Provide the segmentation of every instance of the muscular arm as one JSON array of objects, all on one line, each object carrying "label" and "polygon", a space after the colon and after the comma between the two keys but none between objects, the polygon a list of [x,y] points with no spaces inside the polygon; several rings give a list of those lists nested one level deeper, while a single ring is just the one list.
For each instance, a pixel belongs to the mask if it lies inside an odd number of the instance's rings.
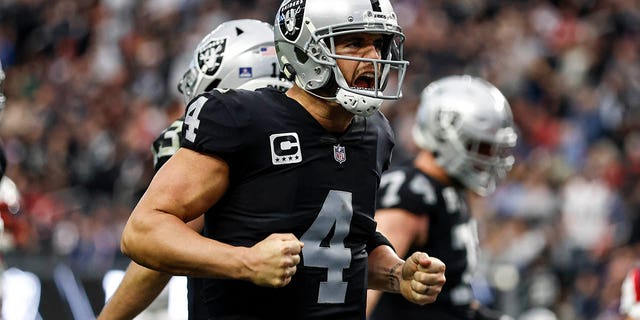
[{"label": "muscular arm", "polygon": [[264,286],[282,286],[289,283],[299,260],[299,253],[303,245],[292,234],[274,234],[250,248],[232,246],[202,236],[187,226],[185,222],[193,220],[217,202],[227,189],[228,184],[229,166],[219,158],[201,154],[188,149],[181,148],[167,162],[154,177],[149,187],[133,211],[124,229],[121,244],[122,251],[136,262],[145,267],[172,274],[245,280]]},{"label": "muscular arm", "polygon": [[[235,270],[241,269],[243,254],[237,255],[233,247],[201,236],[185,224],[204,212],[222,196],[227,189],[229,168],[224,161],[186,149],[179,149],[173,157],[157,172],[147,190],[133,211],[124,229],[121,244],[124,253],[143,266],[173,274],[183,275],[220,277],[232,275],[239,276]],[[216,260],[208,259],[216,256],[222,257]]]},{"label": "muscular arm", "polygon": [[[159,295],[170,280],[171,275],[144,267],[134,262],[131,262],[121,282],[113,295],[98,316],[97,320],[133,319],[149,306]],[[204,216],[202,215],[188,223],[189,227],[194,230],[199,232],[203,228],[204,222]]]}]

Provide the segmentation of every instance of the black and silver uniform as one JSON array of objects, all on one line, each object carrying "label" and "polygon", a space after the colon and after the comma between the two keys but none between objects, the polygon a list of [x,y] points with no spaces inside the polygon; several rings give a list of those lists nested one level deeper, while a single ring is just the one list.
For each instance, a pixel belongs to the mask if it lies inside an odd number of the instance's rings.
[{"label": "black and silver uniform", "polygon": [[373,218],[377,190],[382,172],[388,167],[393,142],[391,129],[385,117],[379,112],[367,118],[355,116],[345,134],[335,135],[328,132],[299,104],[282,93],[271,89],[260,89],[256,91],[234,90],[215,90],[197,97],[188,105],[183,128],[183,147],[224,159],[230,167],[230,184],[223,198],[205,214],[205,236],[236,246],[252,246],[273,233],[292,233],[303,242],[302,259],[290,284],[282,288],[263,288],[244,281],[207,279],[204,295],[211,317],[217,319],[364,319],[365,312],[367,261],[365,246],[377,227]]},{"label": "black and silver uniform", "polygon": [[422,251],[443,261],[446,266],[445,276],[447,280],[435,303],[423,306],[417,305],[407,301],[400,295],[383,293],[371,319],[468,319],[471,314],[468,305],[474,299],[470,283],[473,269],[477,260],[478,241],[475,220],[471,219],[464,192],[461,187],[444,185],[416,168],[411,163],[393,168],[383,175],[377,201],[377,209],[400,208],[417,215],[426,215],[429,219],[429,228],[426,244],[420,247],[412,246],[408,252]]}]

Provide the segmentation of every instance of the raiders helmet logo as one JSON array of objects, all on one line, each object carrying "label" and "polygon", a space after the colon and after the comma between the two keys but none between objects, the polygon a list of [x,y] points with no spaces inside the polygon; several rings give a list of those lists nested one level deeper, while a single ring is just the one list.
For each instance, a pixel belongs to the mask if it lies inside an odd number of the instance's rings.
[{"label": "raiders helmet logo", "polygon": [[278,15],[279,27],[281,31],[285,38],[291,41],[295,41],[299,36],[304,14],[304,9],[306,4],[306,0],[292,0],[282,6]]},{"label": "raiders helmet logo", "polygon": [[221,64],[226,46],[226,38],[222,39],[211,39],[199,48],[197,58],[198,66],[202,73],[206,74],[208,76],[213,76],[218,70]]},{"label": "raiders helmet logo", "polygon": [[457,112],[451,111],[438,110],[435,116],[437,130],[434,132],[435,138],[439,141],[445,141],[448,136],[447,134],[448,130],[455,130],[460,124],[460,116]]}]

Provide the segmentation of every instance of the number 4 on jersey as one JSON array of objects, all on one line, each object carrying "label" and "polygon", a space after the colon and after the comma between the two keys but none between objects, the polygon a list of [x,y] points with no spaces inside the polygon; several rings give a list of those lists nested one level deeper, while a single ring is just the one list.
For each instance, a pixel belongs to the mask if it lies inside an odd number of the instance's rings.
[{"label": "number 4 on jersey", "polygon": [[196,128],[197,130],[201,122],[198,118],[202,108],[207,100],[207,97],[201,96],[195,101],[194,101],[188,106],[186,115],[185,116],[184,124],[186,128],[185,135],[185,139],[191,142],[195,142],[196,134]]},{"label": "number 4 on jersey", "polygon": [[[344,245],[344,241],[350,230],[350,226],[353,214],[352,201],[352,196],[350,192],[331,190],[328,194],[318,215],[313,223],[300,239],[305,245],[302,250],[304,266],[327,268],[327,282],[321,282],[319,288],[318,303],[344,303],[347,290],[347,282],[343,281],[343,269],[348,268],[351,262],[351,250]],[[333,228],[334,231],[328,246],[321,246],[322,242],[330,233]]]}]

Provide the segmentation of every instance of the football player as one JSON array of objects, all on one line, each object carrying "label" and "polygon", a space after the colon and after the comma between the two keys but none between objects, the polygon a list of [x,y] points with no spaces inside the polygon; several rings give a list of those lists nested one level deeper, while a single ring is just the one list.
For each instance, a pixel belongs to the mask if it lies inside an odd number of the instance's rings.
[{"label": "football player", "polygon": [[423,90],[413,134],[414,140],[420,150],[412,161],[387,171],[382,178],[378,196],[376,216],[379,230],[385,234],[402,257],[412,250],[424,251],[439,257],[447,266],[446,276],[447,282],[435,303],[425,306],[412,305],[392,295],[371,292],[368,298],[368,313],[372,313],[370,319],[499,319],[501,315],[479,305],[474,298],[470,283],[477,258],[478,242],[475,222],[469,210],[467,199],[469,190],[483,197],[493,192],[499,182],[503,179],[514,163],[513,149],[516,144],[517,137],[509,104],[500,91],[494,86],[479,78],[464,75],[446,77],[430,84]]},{"label": "football player", "polygon": [[[268,87],[285,92],[292,84],[280,77],[273,41],[273,27],[267,23],[250,19],[239,19],[222,23],[203,38],[195,49],[188,69],[184,74],[178,86],[186,104],[196,96],[216,88],[238,88],[252,90],[259,88]],[[170,275],[149,269],[132,262],[129,266],[121,283],[101,312],[97,319],[132,319],[149,306],[165,287],[170,279]],[[151,149],[154,157],[154,170],[157,171],[179,149],[184,116],[167,127],[154,142]],[[189,319],[207,319],[206,311],[202,306],[202,301],[196,293],[201,290],[201,280],[189,277],[188,284]],[[200,216],[187,224],[196,231],[201,231],[204,224],[204,217]]]},{"label": "football player", "polygon": [[[202,293],[210,315],[218,319],[364,319],[367,287],[400,293],[408,300],[421,304],[434,302],[444,282],[444,263],[419,251],[403,261],[387,246],[378,246],[367,255],[366,245],[377,229],[373,218],[377,188],[381,174],[387,168],[393,143],[391,128],[378,108],[385,99],[397,99],[408,62],[402,60],[403,35],[389,0],[284,0],[277,13],[274,32],[277,55],[286,75],[296,80],[286,94],[266,88],[254,91],[219,89],[196,97],[187,106],[181,147],[157,173],[126,224],[122,239],[123,252],[142,265],[169,273],[206,277]],[[204,237],[185,225],[203,212],[205,216]],[[388,86],[390,78],[398,82]]]}]

